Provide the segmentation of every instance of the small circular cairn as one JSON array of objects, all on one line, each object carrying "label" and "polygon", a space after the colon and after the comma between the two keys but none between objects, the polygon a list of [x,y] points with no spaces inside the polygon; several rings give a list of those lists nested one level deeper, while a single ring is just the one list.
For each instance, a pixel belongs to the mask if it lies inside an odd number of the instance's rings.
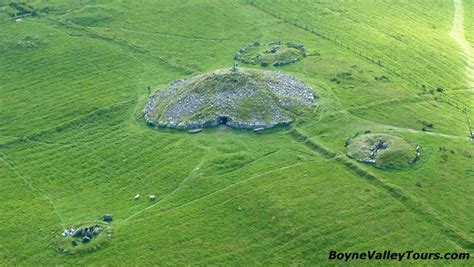
[{"label": "small circular cairn", "polygon": [[52,245],[55,250],[61,253],[68,254],[77,254],[90,253],[95,251],[106,245],[110,241],[112,233],[111,225],[101,222],[93,222],[95,223],[79,224],[76,226],[69,227],[60,233],[55,233],[56,237]]},{"label": "small circular cairn", "polygon": [[375,167],[383,169],[402,169],[408,167],[413,164],[418,160],[420,155],[418,146],[416,149],[406,142],[406,141],[399,137],[383,134],[364,134],[366,135],[357,136],[346,140],[346,151],[348,156],[362,162],[373,164]]},{"label": "small circular cairn", "polygon": [[252,129],[261,129],[270,128],[278,125],[291,123],[298,112],[312,107],[314,103],[313,89],[297,79],[281,72],[267,71],[239,68],[224,69],[173,82],[167,87],[158,91],[149,101],[144,108],[144,116],[146,121],[153,125],[178,129],[198,129],[209,126],[216,126],[222,124],[235,128]]},{"label": "small circular cairn", "polygon": [[305,57],[313,55],[307,52],[304,45],[292,42],[285,42],[277,41],[279,42],[264,43],[256,42],[239,49],[239,51],[235,54],[234,59],[246,64],[259,65],[266,67],[270,65],[277,67],[294,63],[300,61]]}]

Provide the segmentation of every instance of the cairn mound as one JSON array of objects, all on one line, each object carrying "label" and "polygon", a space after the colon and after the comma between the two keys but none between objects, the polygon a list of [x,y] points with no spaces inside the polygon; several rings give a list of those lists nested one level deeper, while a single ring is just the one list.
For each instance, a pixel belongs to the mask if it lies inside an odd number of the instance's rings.
[{"label": "cairn mound", "polygon": [[234,128],[255,129],[270,128],[278,125],[291,123],[299,112],[312,107],[314,103],[314,97],[312,89],[296,78],[280,72],[238,68],[239,69],[223,69],[212,72],[173,82],[167,87],[158,91],[150,99],[144,109],[144,116],[146,121],[153,125],[178,129],[195,129],[223,124]]},{"label": "cairn mound", "polygon": [[416,162],[420,156],[419,151],[402,139],[402,138],[390,135],[382,134],[367,134],[351,138],[346,143],[346,152],[348,156],[362,162],[373,164],[375,167],[383,169],[402,169],[408,167]]},{"label": "cairn mound", "polygon": [[57,252],[71,255],[76,254],[80,254],[91,253],[107,245],[111,240],[112,232],[111,225],[96,221],[96,222],[81,224],[69,227],[63,231],[54,233],[55,237],[51,245]]},{"label": "cairn mound", "polygon": [[239,49],[239,51],[235,54],[234,59],[239,61],[245,64],[260,65],[263,67],[272,66],[278,67],[291,64],[299,61],[308,56],[318,55],[318,53],[313,54],[307,52],[303,44],[291,42],[283,42],[279,41],[277,42],[265,43],[255,42]]}]

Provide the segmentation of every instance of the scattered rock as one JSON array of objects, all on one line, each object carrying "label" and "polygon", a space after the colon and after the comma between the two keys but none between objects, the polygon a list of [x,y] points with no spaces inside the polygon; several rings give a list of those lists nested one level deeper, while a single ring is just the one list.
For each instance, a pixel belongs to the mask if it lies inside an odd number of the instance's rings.
[{"label": "scattered rock", "polygon": [[371,149],[371,154],[369,157],[370,162],[372,163],[372,160],[374,164],[375,162],[375,158],[378,152],[381,150],[387,149],[388,145],[384,140],[379,140],[379,141],[375,143],[375,144],[371,146],[370,151]]},{"label": "scattered rock", "polygon": [[266,128],[260,127],[259,128],[255,128],[254,131],[254,132],[259,133],[264,132],[262,131]]},{"label": "scattered rock", "polygon": [[371,164],[375,164],[376,162],[376,160],[371,158],[367,158],[369,159],[363,159],[362,162]]},{"label": "scattered rock", "polygon": [[110,214],[107,214],[103,216],[103,221],[106,222],[110,222],[114,219],[113,218]]},{"label": "scattered rock", "polygon": [[419,157],[419,152],[412,146],[400,137],[386,134],[364,134],[350,139],[346,144],[346,152],[348,156],[362,162],[372,164],[377,168],[386,169],[401,169],[409,167],[416,162]]},{"label": "scattered rock", "polygon": [[73,235],[74,234],[76,230],[72,227],[67,227],[69,228],[66,228],[63,232],[62,236],[66,237],[70,235]]},{"label": "scattered rock", "polygon": [[187,132],[191,133],[198,133],[202,131],[204,129],[200,128],[196,128],[198,129],[192,129]]},{"label": "scattered rock", "polygon": [[91,241],[91,238],[87,236],[84,236],[82,239],[82,243],[87,243]]},{"label": "scattered rock", "polygon": [[351,137],[350,139],[350,137],[346,137],[344,141],[344,147],[347,147],[349,145]]},{"label": "scattered rock", "polygon": [[243,48],[240,48],[239,51],[235,54],[234,59],[246,64],[260,65],[264,67],[269,65],[278,66],[283,66],[297,62],[308,56],[320,54],[316,52],[312,53],[308,53],[305,48],[304,45],[292,42],[287,42],[283,43],[280,41],[276,42],[264,43],[255,42],[257,43],[250,44]]},{"label": "scattered rock", "polygon": [[73,235],[73,237],[80,237],[84,236],[84,229],[82,228],[78,228],[80,229],[77,229]]},{"label": "scattered rock", "polygon": [[96,236],[100,234],[100,227],[97,227],[97,226],[93,228],[92,233],[93,236]]},{"label": "scattered rock", "polygon": [[78,228],[73,234],[73,244],[78,242],[77,239],[82,239],[82,242],[85,243],[89,242],[92,238],[99,235],[101,231],[100,227],[97,223],[96,225],[92,225],[87,227]]},{"label": "scattered rock", "polygon": [[91,228],[86,228],[85,235],[87,237],[92,238],[93,236]]}]

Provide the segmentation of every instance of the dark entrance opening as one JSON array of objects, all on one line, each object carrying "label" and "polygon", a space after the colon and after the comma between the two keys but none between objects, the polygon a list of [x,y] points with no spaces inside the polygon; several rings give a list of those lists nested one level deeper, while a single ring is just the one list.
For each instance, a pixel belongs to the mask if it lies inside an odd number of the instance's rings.
[{"label": "dark entrance opening", "polygon": [[224,125],[226,125],[228,121],[228,117],[221,116],[220,118],[219,116],[219,124]]}]

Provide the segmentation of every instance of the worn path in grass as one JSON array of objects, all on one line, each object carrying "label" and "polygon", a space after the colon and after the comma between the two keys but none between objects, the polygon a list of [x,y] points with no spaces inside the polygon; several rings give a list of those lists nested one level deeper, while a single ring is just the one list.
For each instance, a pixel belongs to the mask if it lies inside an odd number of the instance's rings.
[{"label": "worn path in grass", "polygon": [[66,227],[65,221],[64,220],[59,210],[53,201],[52,197],[48,194],[48,192],[44,190],[34,186],[30,178],[29,178],[18,170],[13,163],[6,159],[5,155],[0,154],[0,162],[3,162],[9,168],[20,178],[21,178],[24,183],[33,190],[38,192],[45,197],[52,207],[54,212],[58,217],[60,219],[61,225],[62,227]]},{"label": "worn path in grass", "polygon": [[350,159],[331,150],[323,146],[302,132],[295,127],[292,132],[292,136],[298,141],[303,143],[313,151],[316,153],[321,155],[330,160],[335,160],[357,175],[366,179],[381,189],[385,190],[401,203],[403,205],[414,212],[425,218],[427,222],[438,228],[442,229],[443,234],[464,249],[469,250],[474,249],[474,242],[454,225],[446,222],[441,218],[443,217],[430,207],[425,205],[409,194],[402,189],[389,183],[384,179],[372,173],[361,167]]},{"label": "worn path in grass", "polygon": [[164,197],[158,201],[154,204],[147,207],[141,210],[140,210],[126,218],[125,218],[123,222],[126,222],[133,218],[149,209],[150,209],[156,206],[166,199],[171,195],[178,191],[187,180],[191,179],[196,176],[196,172],[198,171],[205,161],[206,157],[204,155],[201,160],[196,166],[196,167],[192,169],[188,176],[183,179],[174,190],[169,193]]},{"label": "worn path in grass", "polygon": [[454,0],[455,12],[454,14],[453,25],[450,35],[459,45],[462,49],[467,61],[467,75],[470,89],[474,89],[474,57],[473,50],[469,42],[466,40],[464,32],[464,15],[463,0]]}]

